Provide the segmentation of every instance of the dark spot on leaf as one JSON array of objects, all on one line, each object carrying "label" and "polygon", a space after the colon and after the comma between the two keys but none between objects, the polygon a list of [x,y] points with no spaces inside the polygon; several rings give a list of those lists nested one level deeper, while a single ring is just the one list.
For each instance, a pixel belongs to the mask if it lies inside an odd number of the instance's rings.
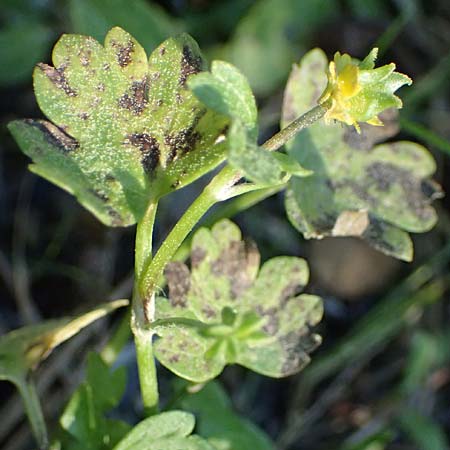
[{"label": "dark spot on leaf", "polygon": [[119,106],[130,111],[135,115],[139,115],[143,112],[146,107],[148,103],[148,83],[146,78],[141,81],[137,81],[133,82],[131,88],[130,92],[124,94],[119,100]]},{"label": "dark spot on leaf", "polygon": [[112,41],[112,45],[116,52],[116,56],[119,66],[123,68],[129,65],[132,61],[131,55],[134,50],[134,42],[130,40],[124,45],[115,41]]},{"label": "dark spot on leaf", "polygon": [[385,192],[389,190],[392,185],[399,181],[399,178],[404,170],[397,167],[392,164],[380,162],[376,162],[367,167],[366,172],[369,177],[375,184],[378,190]]},{"label": "dark spot on leaf", "polygon": [[97,90],[101,92],[103,92],[105,90],[105,86],[104,83],[99,83],[97,87]]},{"label": "dark spot on leaf", "polygon": [[115,210],[115,209],[108,205],[107,208],[107,212],[108,214],[111,218],[111,222],[113,226],[123,226],[124,222],[123,218],[122,217],[119,213],[119,212]]},{"label": "dark spot on leaf", "polygon": [[161,107],[164,103],[165,102],[161,99],[159,99],[156,101],[156,105],[159,107]]},{"label": "dark spot on leaf", "polygon": [[183,99],[181,95],[178,92],[175,96],[175,100],[177,104],[179,104],[183,103]]},{"label": "dark spot on leaf", "polygon": [[151,78],[152,81],[155,81],[159,79],[161,75],[161,73],[159,72],[156,72],[152,73],[150,78]]},{"label": "dark spot on leaf", "polygon": [[377,248],[382,248],[386,252],[391,253],[395,250],[393,246],[385,239],[385,235],[386,227],[385,223],[373,217],[370,217],[370,223],[363,234],[362,237]]},{"label": "dark spot on leaf", "polygon": [[92,189],[94,188],[88,189],[88,191],[97,198],[103,202],[105,202],[105,203],[109,201],[109,198],[107,194],[98,189]]},{"label": "dark spot on leaf", "polygon": [[162,56],[164,56],[166,52],[166,48],[163,46],[162,45],[159,49],[159,54]]},{"label": "dark spot on leaf", "polygon": [[296,283],[295,282],[287,285],[282,291],[280,295],[279,302],[281,306],[285,304],[287,300],[288,300],[298,293],[304,288],[304,284]]},{"label": "dark spot on leaf", "polygon": [[277,334],[279,327],[279,320],[277,316],[277,308],[271,308],[265,309],[259,304],[255,309],[258,314],[262,316],[267,318],[267,323],[263,326],[263,330],[270,335],[273,336]]},{"label": "dark spot on leaf", "polygon": [[88,66],[90,63],[91,53],[91,49],[81,48],[78,53],[81,65],[84,67]]},{"label": "dark spot on leaf", "polygon": [[369,166],[366,170],[368,176],[380,191],[385,192],[389,190],[395,183],[401,186],[406,201],[410,210],[419,218],[423,220],[427,220],[433,212],[428,207],[428,199],[424,196],[422,188],[422,182],[415,177],[409,170],[401,168],[391,163],[379,162],[375,162]]},{"label": "dark spot on leaf", "polygon": [[287,335],[282,337],[279,341],[283,348],[285,355],[285,359],[281,369],[281,371],[285,377],[286,376],[296,373],[309,363],[310,359],[307,353],[313,351],[320,343],[320,338],[314,334],[300,334],[292,332]]},{"label": "dark spot on leaf", "polygon": [[46,64],[40,63],[38,65],[39,69],[43,72],[56,87],[64,91],[67,96],[73,97],[77,96],[77,92],[71,88],[65,76],[65,67],[61,67],[57,69]]},{"label": "dark spot on leaf", "polygon": [[356,196],[372,207],[376,207],[378,203],[377,199],[368,192],[368,185],[366,180],[364,179],[360,182],[354,180],[350,178],[345,178],[332,184],[332,190],[343,189],[350,189],[353,193]]},{"label": "dark spot on leaf", "polygon": [[196,269],[205,258],[206,256],[206,252],[203,248],[199,247],[193,247],[191,251],[191,267]]},{"label": "dark spot on leaf", "polygon": [[77,140],[67,134],[64,130],[49,122],[28,119],[24,121],[34,127],[39,129],[44,135],[46,140],[52,145],[56,147],[63,153],[68,153],[75,150],[80,146]]},{"label": "dark spot on leaf", "polygon": [[259,253],[256,246],[253,242],[246,243],[242,241],[232,241],[227,249],[223,250],[221,254],[217,260],[213,262],[211,268],[214,275],[219,276],[223,275],[230,279],[231,285],[231,293],[232,298],[236,298],[242,295],[243,292],[250,287],[254,280],[250,275],[254,273],[251,269],[255,264],[259,264]]},{"label": "dark spot on leaf", "polygon": [[105,71],[109,71],[110,69],[110,65],[109,63],[105,63],[104,65],[103,63],[103,70]]},{"label": "dark spot on leaf", "polygon": [[188,77],[193,74],[199,73],[203,67],[203,63],[202,58],[198,55],[194,54],[192,50],[188,45],[184,45],[182,50],[181,67],[181,72],[179,80],[180,85],[185,86]]},{"label": "dark spot on leaf", "polygon": [[156,139],[150,135],[146,133],[133,133],[135,134],[128,135],[125,142],[130,144],[136,147],[140,150],[141,154],[141,163],[146,173],[150,174],[154,172],[159,163],[160,159],[160,154],[159,145]]},{"label": "dark spot on leaf", "polygon": [[[314,229],[318,231],[319,234],[331,232],[335,224],[336,220],[335,216],[324,211],[319,217],[315,218],[311,221]],[[302,217],[298,217],[298,222],[304,221]]]},{"label": "dark spot on leaf", "polygon": [[175,363],[179,362],[180,358],[181,357],[177,354],[175,354],[171,355],[168,359],[169,362],[171,363]]},{"label": "dark spot on leaf", "polygon": [[170,262],[166,267],[164,273],[168,283],[170,303],[174,306],[185,308],[187,305],[187,294],[190,288],[190,275],[188,267],[183,262]]},{"label": "dark spot on leaf", "polygon": [[432,200],[430,201],[444,197],[444,194],[440,185],[433,180],[429,179],[425,179],[427,180],[422,180],[421,184],[421,188],[422,192],[426,198]]},{"label": "dark spot on leaf", "polygon": [[210,306],[208,305],[204,305],[201,310],[207,319],[211,319],[216,317],[217,315],[216,311]]},{"label": "dark spot on leaf", "polygon": [[79,114],[80,119],[84,120],[83,121],[88,119],[89,118],[89,114],[85,112],[83,112]]},{"label": "dark spot on leaf", "polygon": [[195,148],[196,144],[201,138],[201,136],[195,129],[196,124],[193,124],[192,126],[175,134],[170,134],[165,136],[164,142],[169,148],[169,155],[167,158],[167,162],[168,164],[177,158],[178,156],[183,155]]}]

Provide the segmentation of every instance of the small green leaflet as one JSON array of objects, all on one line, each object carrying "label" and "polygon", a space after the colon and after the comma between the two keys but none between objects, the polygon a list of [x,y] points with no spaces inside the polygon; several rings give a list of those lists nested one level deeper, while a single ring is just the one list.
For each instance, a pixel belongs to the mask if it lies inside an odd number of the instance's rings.
[{"label": "small green leaflet", "polygon": [[51,353],[53,349],[76,334],[85,327],[93,322],[118,308],[128,305],[128,300],[117,300],[100,306],[93,310],[74,318],[65,318],[48,321],[14,330],[0,338],[0,380],[7,380],[14,384],[21,394],[34,433],[40,445],[44,445],[46,440],[46,432],[45,425],[33,382],[29,377],[29,372]]},{"label": "small green leaflet", "polygon": [[86,313],[74,318],[64,318],[46,321],[14,330],[7,334],[0,337],[0,379],[8,380],[15,383],[16,378],[20,379],[27,371],[36,368],[40,361],[46,358],[51,352],[56,347],[76,334],[82,329],[95,321],[118,308],[128,305],[128,300],[118,300],[102,305]]},{"label": "small green leaflet", "polygon": [[227,136],[229,150],[228,155],[228,163],[243,173],[247,179],[263,186],[275,185],[287,182],[291,175],[302,176],[309,176],[311,172],[302,168],[297,161],[285,154],[269,152],[257,144],[258,131],[256,102],[247,80],[233,65],[222,61],[213,61],[211,72],[202,72],[191,77],[188,83],[189,87],[198,99],[211,109],[230,118],[232,123]]},{"label": "small green leaflet", "polygon": [[226,364],[237,363],[259,373],[273,377],[288,376],[301,370],[309,361],[308,353],[320,343],[320,336],[310,332],[310,327],[316,325],[322,317],[322,303],[319,297],[300,293],[308,282],[309,274],[306,261],[295,257],[279,257],[271,259],[259,268],[260,256],[255,246],[244,242],[238,227],[228,220],[219,221],[211,230],[202,228],[194,235],[191,252],[191,270],[181,262],[169,263],[165,272],[169,289],[169,299],[157,298],[156,317],[153,328],[159,337],[155,343],[155,353],[160,362],[179,376],[195,382],[202,382],[212,379],[220,373]]},{"label": "small green leaflet", "polygon": [[274,445],[266,434],[248,419],[235,413],[233,410],[231,402],[222,386],[216,381],[212,381],[205,386],[198,392],[184,395],[180,395],[179,405],[184,409],[190,411],[195,414],[197,421],[196,425],[198,432],[212,444],[218,450],[274,450]]},{"label": "small green leaflet", "polygon": [[[358,236],[385,253],[407,261],[412,260],[413,250],[408,232],[423,232],[432,228],[436,221],[436,214],[429,202],[440,195],[440,188],[428,178],[435,172],[435,162],[425,148],[412,142],[403,141],[377,145],[373,145],[383,138],[383,128],[363,125],[360,137],[352,128],[341,124],[327,125],[321,120],[299,134],[287,145],[288,153],[304,167],[315,172],[310,177],[290,180],[286,195],[286,207],[289,218],[295,227],[307,238],[320,238],[326,236]],[[327,59],[321,50],[313,50],[306,55],[299,66],[294,66],[285,91],[282,126],[285,126],[297,117],[313,107],[327,83],[326,75]]]},{"label": "small green leaflet", "polygon": [[63,431],[59,444],[62,449],[82,448],[90,450],[108,450],[125,436],[131,429],[130,425],[122,421],[108,418],[104,416],[108,411],[117,406],[125,390],[126,384],[126,367],[121,367],[112,372],[98,354],[92,353],[88,355],[86,379],[73,394],[60,419],[60,424]]},{"label": "small green leaflet", "polygon": [[149,417],[138,424],[114,447],[114,450],[215,450],[208,442],[196,435],[191,435],[195,425],[195,419],[193,415],[186,412],[173,410]]},{"label": "small green leaflet", "polygon": [[145,211],[149,201],[154,201],[171,191],[187,184],[219,164],[225,157],[223,138],[228,119],[208,109],[196,99],[186,86],[187,78],[207,68],[195,41],[186,34],[166,40],[153,52],[148,61],[144,50],[134,38],[117,26],[106,35],[104,47],[92,38],[79,35],[63,35],[53,50],[53,67],[43,64],[37,65],[34,75],[34,87],[39,107],[53,123],[37,120],[14,121],[8,126],[22,149],[33,161],[32,170],[71,193],[102,222],[111,226],[127,226],[139,221]]},{"label": "small green leaflet", "polygon": [[234,66],[226,62],[220,61],[213,61],[211,67],[211,72],[203,72],[191,77],[188,83],[189,88],[192,90],[196,97],[202,101],[208,107],[222,114],[235,120],[239,120],[249,131],[252,137],[256,138],[258,130],[257,121],[257,109],[255,99],[247,80]]}]

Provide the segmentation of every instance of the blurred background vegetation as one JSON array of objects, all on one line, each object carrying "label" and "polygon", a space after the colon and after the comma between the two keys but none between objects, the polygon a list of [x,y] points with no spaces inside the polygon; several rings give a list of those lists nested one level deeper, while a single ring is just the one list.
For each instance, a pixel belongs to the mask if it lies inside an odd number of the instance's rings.
[{"label": "blurred background vegetation", "polygon": [[[437,179],[449,192],[450,117],[450,2],[446,0],[257,0],[0,0],[0,335],[18,326],[79,311],[106,299],[130,296],[134,229],[106,229],[63,191],[27,172],[27,160],[7,132],[5,123],[16,118],[41,116],[33,97],[31,75],[37,61],[51,62],[51,49],[61,32],[89,34],[102,41],[107,30],[117,24],[135,36],[149,52],[166,37],[184,31],[191,33],[209,59],[224,59],[238,66],[248,76],[260,106],[261,140],[277,131],[284,84],[291,68],[309,48],[319,46],[331,57],[337,49],[361,58],[375,45],[380,47],[380,64],[395,61],[399,70],[414,78],[414,86],[399,93],[404,100],[398,139],[411,139],[429,146],[439,164]],[[416,255],[413,264],[403,264],[369,249],[362,241],[344,238],[307,242],[288,224],[282,205],[280,194],[236,216],[237,223],[258,243],[264,258],[284,254],[305,256],[313,271],[310,290],[325,297],[325,318],[319,330],[325,341],[304,373],[284,380],[270,380],[236,367],[228,368],[221,378],[237,410],[260,425],[277,443],[277,448],[303,450],[442,450],[450,448],[450,308],[449,295],[450,223],[448,198],[438,204],[439,222],[433,231],[415,238]],[[94,325],[57,351],[37,372],[38,385],[47,418],[54,423],[68,396],[82,379],[86,349],[101,348],[120,317]],[[0,448],[11,450],[33,448],[19,398],[7,383],[0,384]],[[156,231],[159,242],[201,186],[201,181],[164,201]],[[135,421],[140,410],[132,345],[122,353],[120,363],[129,366],[130,380],[127,394],[116,414]],[[162,370],[164,395],[168,396],[170,375]]]}]

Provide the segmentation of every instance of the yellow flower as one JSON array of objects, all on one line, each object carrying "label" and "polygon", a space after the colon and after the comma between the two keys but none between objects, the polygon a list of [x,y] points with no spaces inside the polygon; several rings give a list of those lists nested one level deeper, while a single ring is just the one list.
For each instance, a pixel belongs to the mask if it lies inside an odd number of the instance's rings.
[{"label": "yellow flower", "polygon": [[384,125],[377,116],[384,110],[391,107],[402,108],[402,101],[393,94],[398,88],[405,84],[410,85],[413,81],[405,75],[394,71],[396,65],[392,63],[375,69],[374,63],[379,49],[374,48],[363,61],[354,60],[347,54],[341,55],[338,51],[334,56],[334,60],[329,63],[328,82],[325,90],[318,101],[320,105],[327,104],[326,121],[337,120],[356,127],[356,131],[360,131],[358,122],[364,122],[377,126]]}]

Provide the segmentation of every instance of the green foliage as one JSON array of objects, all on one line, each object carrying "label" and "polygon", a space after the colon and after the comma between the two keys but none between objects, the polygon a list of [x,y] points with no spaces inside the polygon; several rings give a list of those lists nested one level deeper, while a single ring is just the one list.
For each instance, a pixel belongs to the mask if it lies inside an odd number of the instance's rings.
[{"label": "green foliage", "polygon": [[156,307],[157,320],[153,326],[160,338],[155,345],[156,355],[160,362],[181,377],[197,382],[203,382],[216,377],[227,363],[237,363],[267,376],[282,377],[295,373],[302,369],[309,360],[308,352],[312,351],[320,342],[319,336],[310,333],[309,327],[318,323],[322,315],[322,306],[320,298],[306,294],[299,294],[307,283],[309,275],[306,262],[300,258],[290,257],[279,257],[269,260],[259,269],[259,253],[253,244],[246,245],[241,239],[241,232],[231,221],[223,220],[215,225],[211,231],[205,228],[198,230],[193,239],[191,253],[191,271],[180,261],[169,264],[165,273],[169,288],[169,301],[159,297]]},{"label": "green foliage", "polygon": [[386,450],[387,446],[393,439],[393,433],[389,431],[382,431],[374,434],[353,445],[347,445],[341,448],[343,450]]},{"label": "green foliage", "polygon": [[145,419],[136,426],[114,448],[114,450],[145,450],[149,449],[154,450],[216,450],[211,446],[205,440],[195,435],[191,435],[195,425],[195,419],[193,415],[186,412],[174,411],[165,412]]},{"label": "green foliage", "polygon": [[[0,59],[2,62],[2,69],[0,72],[0,86],[6,86],[27,81],[35,64],[44,57],[50,45],[50,39],[52,35],[50,29],[37,19],[31,17],[1,28],[0,34]],[[23,53],[26,48],[26,58]]]},{"label": "green foliage", "polygon": [[[305,237],[358,236],[388,254],[408,261],[413,257],[409,232],[424,232],[433,226],[437,217],[429,202],[439,194],[439,187],[428,179],[435,171],[435,162],[422,146],[409,142],[374,145],[397,131],[395,111],[385,112],[383,119],[390,121],[384,129],[363,125],[361,135],[357,121],[380,125],[378,113],[402,104],[393,92],[410,79],[395,72],[393,63],[374,70],[375,51],[359,64],[348,55],[336,54],[326,77],[327,59],[320,50],[311,51],[293,70],[285,92],[282,125],[295,124],[260,147],[258,143],[257,107],[250,83],[261,93],[271,92],[287,74],[295,43],[307,30],[333,13],[326,0],[260,0],[250,10],[225,51],[244,72],[225,62],[215,60],[209,72],[196,43],[187,34],[165,40],[149,57],[133,37],[117,26],[108,32],[103,46],[91,37],[65,34],[54,47],[53,67],[42,63],[35,68],[34,85],[39,106],[50,121],[36,120],[14,121],[9,128],[24,152],[34,160],[30,169],[76,196],[80,202],[107,226],[125,226],[137,223],[135,291],[132,318],[144,410],[152,413],[158,409],[158,392],[152,345],[158,361],[181,377],[200,384],[218,376],[227,364],[239,364],[265,376],[282,377],[297,373],[310,361],[309,354],[322,340],[309,329],[320,321],[323,311],[320,297],[302,293],[310,275],[304,259],[279,256],[260,265],[260,255],[253,243],[243,241],[239,228],[227,219],[197,231],[192,240],[190,267],[181,262],[169,262],[190,231],[215,202],[252,189],[287,185],[286,206],[290,220]],[[178,410],[150,416],[131,429],[130,425],[107,416],[119,402],[126,386],[124,370],[112,371],[98,355],[89,356],[86,380],[75,392],[60,419],[61,431],[52,448],[99,450],[274,450],[269,437],[233,411],[225,392],[213,382],[194,395],[182,397],[177,403],[198,416],[197,429],[205,438],[193,435],[195,415]],[[0,339],[0,378],[14,382],[25,397],[25,403],[41,448],[46,447],[46,431],[36,394],[27,375],[54,347],[94,320],[126,302],[118,301],[75,319],[64,319],[18,330]],[[76,29],[100,38],[111,25],[122,25],[134,31],[146,46],[153,48],[179,26],[158,7],[143,0],[127,1],[71,0],[71,21]],[[153,258],[151,241],[157,201],[163,196],[182,187],[218,166],[225,158],[229,164],[209,185],[181,218]],[[399,419],[402,427],[418,445],[437,450],[448,446],[441,428],[424,417],[407,413]],[[422,337],[410,362],[411,371],[403,386],[405,392],[422,380],[438,357],[428,351],[437,342]],[[345,345],[311,372],[317,381],[355,352],[355,345]],[[406,307],[441,297],[442,285],[430,285],[398,306],[405,317]],[[33,23],[28,34],[21,30],[21,44],[39,54],[48,38],[43,27],[39,36],[33,33]],[[392,436],[380,433],[350,449],[382,450]],[[398,317],[380,329],[380,321],[369,325],[380,343],[399,323]],[[169,298],[155,297],[155,289],[165,267]],[[9,56],[19,75],[26,72],[12,51]],[[276,152],[294,133],[309,127],[287,144],[287,153]],[[10,28],[0,38],[0,42],[18,38]],[[327,122],[336,119],[355,126],[358,130]],[[324,114],[324,120],[312,123]]]},{"label": "green foliage", "polygon": [[112,27],[117,26],[127,30],[131,34],[146,48],[154,50],[162,41],[177,33],[178,27],[174,20],[166,14],[164,10],[153,2],[141,0],[135,0],[131,2],[127,0],[69,0],[69,10],[72,27],[76,33],[88,35],[100,41]]},{"label": "green foliage", "polygon": [[38,364],[50,354],[53,349],[76,334],[82,329],[103,316],[118,308],[128,304],[128,300],[118,300],[98,307],[89,312],[74,318],[65,318],[43,322],[39,324],[20,328],[0,337],[0,380],[6,380],[14,383],[22,396],[27,414],[38,442],[42,446],[46,446],[46,429],[41,410],[33,382],[29,377],[30,370],[35,369]]},{"label": "green foliage", "polygon": [[4,336],[0,336],[0,379],[7,380],[16,383],[25,378],[28,371],[35,368],[41,360],[45,359],[51,352],[56,347],[79,332],[79,331],[93,322],[114,310],[128,304],[128,300],[119,300],[100,306],[89,312],[74,318],[64,318],[46,321],[35,325],[28,326],[14,330]]},{"label": "green foliage", "polygon": [[223,143],[217,142],[228,120],[208,110],[186,89],[186,82],[189,76],[204,69],[205,65],[196,43],[187,35],[169,39],[160,45],[152,54],[148,63],[145,52],[135,39],[119,28],[113,28],[106,37],[104,48],[92,38],[76,35],[64,35],[55,46],[53,53],[54,68],[41,63],[35,70],[34,82],[37,99],[42,110],[55,124],[44,121],[29,120],[11,122],[10,129],[23,151],[33,159],[32,170],[75,195],[81,203],[104,223],[111,226],[126,226],[140,220],[149,202],[185,185],[217,165],[225,157]]},{"label": "green foliage", "polygon": [[287,154],[275,152],[270,152],[262,147],[257,145],[256,140],[251,138],[247,130],[242,126],[240,122],[234,122],[228,134],[228,143],[229,147],[228,160],[229,164],[244,174],[247,179],[262,186],[269,186],[287,183],[291,176],[303,177],[311,175],[312,172],[304,168],[294,159]]},{"label": "green foliage", "polygon": [[286,79],[292,62],[301,51],[306,49],[310,33],[314,28],[328,20],[334,15],[337,9],[337,3],[325,0],[258,0],[239,23],[229,43],[222,52],[221,58],[229,60],[239,68],[248,78],[253,89],[259,95],[265,95],[271,92]]},{"label": "green foliage", "polygon": [[114,450],[145,450],[149,448],[153,450],[216,450],[204,440],[198,436],[191,434],[194,428],[195,420],[193,415],[182,411],[172,411],[152,416],[142,421],[133,427],[122,421],[108,418],[107,413],[113,408],[117,406],[124,392],[126,379],[126,369],[122,368],[112,371],[104,362],[99,355],[92,353],[88,358],[86,379],[75,392],[72,396],[60,420],[61,429],[58,440],[53,443],[52,449],[73,450],[105,450],[114,448]]},{"label": "green foliage", "polygon": [[257,114],[257,107],[253,94],[246,78],[232,65],[221,61],[213,61],[211,72],[202,72],[192,77],[189,81],[189,87],[200,101],[213,110],[228,117],[232,120],[232,125],[227,135],[229,151],[227,160],[229,164],[239,170],[250,180],[264,186],[285,183],[291,175],[306,176],[312,173],[304,169],[294,160],[287,155],[279,153],[270,153],[257,144],[258,133]]},{"label": "green foliage", "polygon": [[[364,126],[360,136],[353,130],[338,124],[329,124],[319,121],[298,135],[287,145],[288,151],[302,166],[315,172],[311,177],[291,180],[286,195],[286,206],[289,218],[296,228],[307,238],[319,238],[325,236],[359,236],[381,251],[404,260],[411,260],[413,251],[411,241],[407,232],[423,232],[428,230],[436,223],[436,214],[429,201],[439,194],[439,188],[428,180],[435,170],[434,160],[425,148],[417,144],[405,141],[373,146],[383,135],[384,128]],[[285,94],[282,125],[286,125],[316,104],[317,99],[327,83],[325,72],[327,64],[326,56],[319,50],[314,50],[304,57],[300,66],[295,66],[288,83]]]},{"label": "green foliage", "polygon": [[448,449],[450,444],[446,436],[445,431],[442,427],[431,419],[417,412],[409,410],[404,412],[403,413],[400,418],[400,426],[409,437],[417,446],[419,448],[425,450],[444,450]]},{"label": "green foliage", "polygon": [[194,413],[197,419],[197,428],[199,433],[205,438],[218,450],[274,450],[274,446],[267,435],[250,421],[234,412],[230,400],[225,391],[218,382],[210,382],[198,392],[184,395],[178,403],[181,407]]},{"label": "green foliage", "polygon": [[189,87],[197,97],[208,107],[232,119],[240,121],[249,132],[252,137],[256,139],[258,130],[257,123],[257,106],[251,89],[246,78],[231,64],[221,61],[213,61],[211,68],[211,72],[203,72],[191,77],[188,83]]},{"label": "green foliage", "polygon": [[63,449],[69,448],[74,449],[105,450],[110,449],[124,437],[131,427],[122,421],[106,418],[105,414],[118,404],[124,392],[126,380],[126,371],[125,367],[120,368],[112,373],[108,367],[97,354],[91,353],[88,358],[86,379],[72,396],[60,419],[60,424],[65,433],[58,445]]}]

